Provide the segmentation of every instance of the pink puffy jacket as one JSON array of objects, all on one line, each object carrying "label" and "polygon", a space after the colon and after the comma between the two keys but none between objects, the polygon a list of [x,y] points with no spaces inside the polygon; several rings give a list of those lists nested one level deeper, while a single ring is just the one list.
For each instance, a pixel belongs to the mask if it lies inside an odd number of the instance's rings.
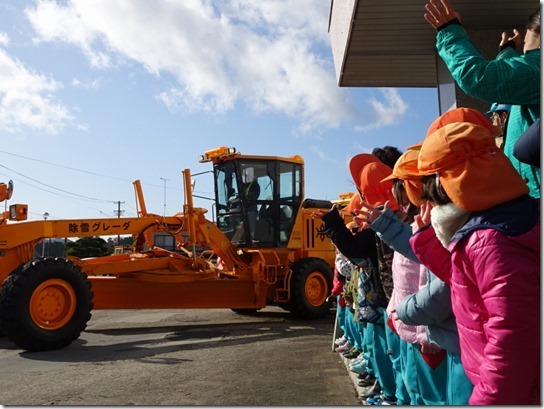
[{"label": "pink puffy jacket", "polygon": [[[394,286],[391,297],[387,307],[387,313],[389,318],[391,318],[392,312],[404,298],[414,293],[418,292],[420,288],[424,287],[427,282],[427,275],[424,265],[413,261],[407,258],[398,252],[395,252],[393,256],[392,273]],[[416,326],[404,324],[401,320],[393,320],[394,327],[400,338],[412,344],[429,345],[428,339],[425,326],[420,325]]]},{"label": "pink puffy jacket", "polygon": [[478,229],[468,232],[461,240],[455,241],[446,250],[437,239],[431,227],[418,231],[410,240],[414,252],[423,263],[440,278],[451,285],[452,305],[459,331],[462,362],[468,377],[475,386],[469,404],[474,405],[489,405],[540,404],[540,244],[540,221],[528,231],[511,237],[494,229]]}]

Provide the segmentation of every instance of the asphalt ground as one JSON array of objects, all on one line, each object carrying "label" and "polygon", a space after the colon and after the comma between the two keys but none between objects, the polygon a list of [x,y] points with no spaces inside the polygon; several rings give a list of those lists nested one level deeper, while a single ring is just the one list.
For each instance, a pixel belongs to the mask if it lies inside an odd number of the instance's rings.
[{"label": "asphalt ground", "polygon": [[250,316],[240,315],[226,309],[204,310],[95,310],[85,332],[69,346],[60,350],[33,353],[21,350],[5,337],[0,337],[0,404],[22,406],[50,405],[71,406],[116,406],[127,405],[152,406],[360,406],[356,375],[346,369],[346,360],[332,350],[335,310],[323,319],[307,321],[297,320],[289,313],[277,307],[269,307]]}]

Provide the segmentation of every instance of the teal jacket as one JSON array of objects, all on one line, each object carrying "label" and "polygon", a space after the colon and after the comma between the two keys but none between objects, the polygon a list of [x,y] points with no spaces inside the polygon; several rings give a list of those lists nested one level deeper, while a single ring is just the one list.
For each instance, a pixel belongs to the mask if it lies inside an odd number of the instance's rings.
[{"label": "teal jacket", "polygon": [[524,54],[520,54],[511,48],[507,48],[499,53],[495,60],[486,60],[475,47],[462,25],[458,24],[450,24],[440,29],[437,34],[436,48],[457,84],[467,95],[490,103],[497,102],[512,105],[507,125],[504,148],[504,152],[530,188],[530,195],[536,198],[540,198],[540,171],[536,168],[521,162],[513,155],[514,144],[526,129],[540,117],[540,62],[541,54],[540,49],[531,50]]}]

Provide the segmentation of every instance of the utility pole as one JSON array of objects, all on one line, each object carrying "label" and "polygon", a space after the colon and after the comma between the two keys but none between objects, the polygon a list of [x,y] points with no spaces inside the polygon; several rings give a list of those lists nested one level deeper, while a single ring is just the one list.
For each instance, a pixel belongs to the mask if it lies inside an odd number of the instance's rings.
[{"label": "utility pole", "polygon": [[[118,209],[113,212],[116,213],[119,219],[121,216],[121,215],[124,211],[123,209],[122,211],[120,207],[122,203],[126,203],[125,202],[118,201],[113,203],[116,203],[118,205]],[[118,235],[118,238],[117,245],[120,245],[120,235]]]},{"label": "utility pole", "polygon": [[163,217],[165,217],[166,211],[166,182],[170,180],[171,179],[168,179],[160,177],[161,181],[162,179],[164,183],[164,202]]}]

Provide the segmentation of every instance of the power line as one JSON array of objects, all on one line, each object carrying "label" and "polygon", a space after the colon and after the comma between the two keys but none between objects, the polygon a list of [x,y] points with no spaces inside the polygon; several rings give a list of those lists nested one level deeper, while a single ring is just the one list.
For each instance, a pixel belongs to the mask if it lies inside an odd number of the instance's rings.
[{"label": "power line", "polygon": [[106,178],[118,180],[128,182],[133,182],[130,180],[124,179],[116,177],[109,175],[104,175],[97,173],[66,166],[61,165],[53,163],[38,159],[32,158],[25,156],[12,153],[1,150],[0,149],[0,153],[2,153],[13,156],[29,160],[46,164],[57,167],[71,170],[83,173],[85,173]]},{"label": "power line", "polygon": [[[89,171],[67,166],[61,165],[43,160],[12,153],[0,149],[0,153],[2,153],[20,158],[53,166],[74,171],[88,174],[105,178],[117,180],[125,182],[134,182],[131,180],[125,179],[109,175],[105,175],[94,172]],[[163,186],[150,183],[141,183],[144,185],[156,187],[163,187]],[[181,188],[170,187],[167,189],[181,191]]]},{"label": "power line", "polygon": [[40,184],[67,194],[69,194],[80,198],[98,202],[110,202],[111,200],[98,199],[73,193],[53,186],[40,181],[20,173],[3,165],[0,165],[3,168],[18,175],[35,182]]}]

